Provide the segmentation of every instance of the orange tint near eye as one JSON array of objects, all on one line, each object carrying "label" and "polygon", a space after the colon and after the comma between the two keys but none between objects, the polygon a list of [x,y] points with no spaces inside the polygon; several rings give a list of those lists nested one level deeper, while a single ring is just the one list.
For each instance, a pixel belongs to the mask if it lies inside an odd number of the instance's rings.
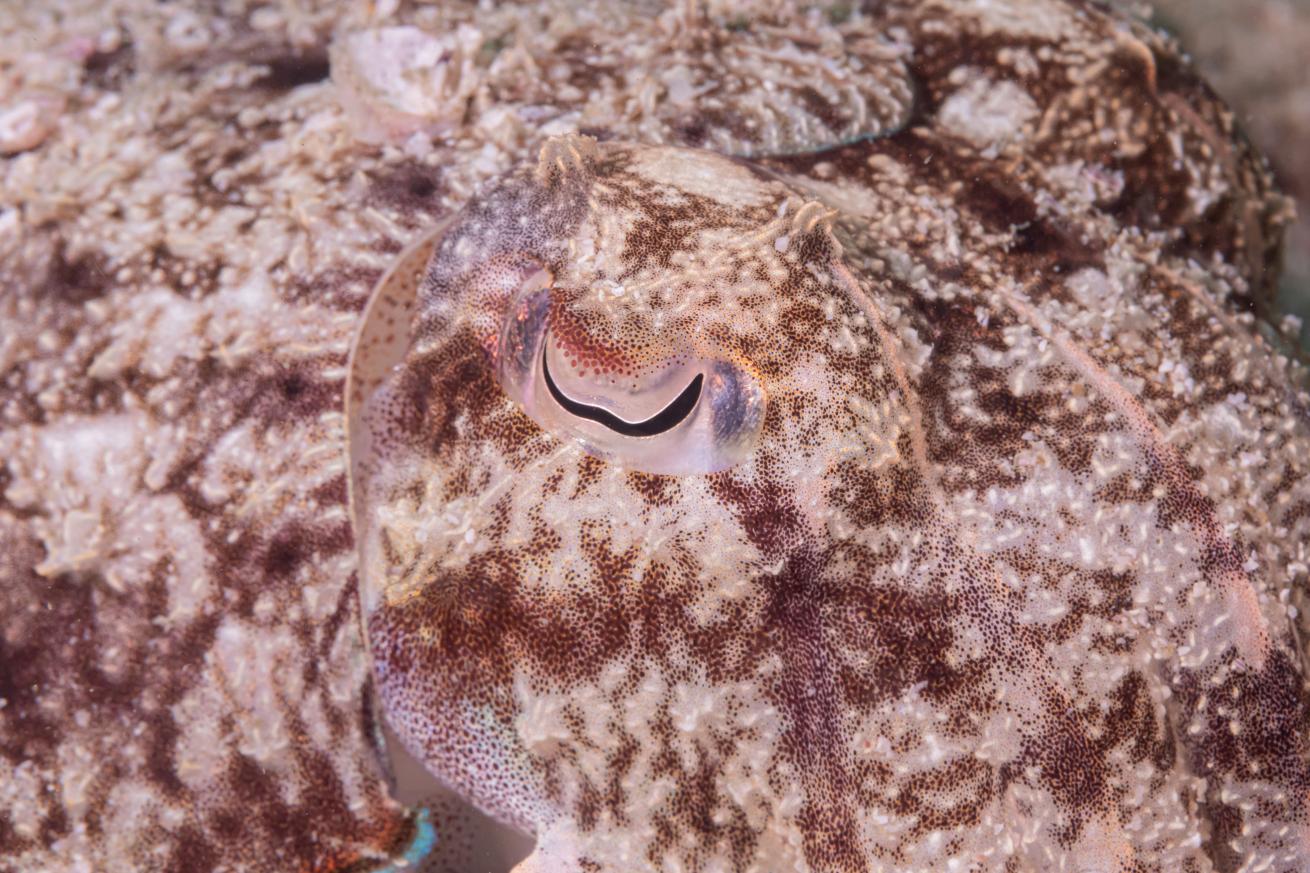
[{"label": "orange tint near eye", "polygon": [[631,377],[637,374],[638,345],[634,342],[621,340],[610,346],[596,340],[587,329],[582,319],[569,307],[567,299],[560,299],[560,292],[556,291],[556,299],[552,301],[549,325],[552,339],[579,376],[598,374]]}]

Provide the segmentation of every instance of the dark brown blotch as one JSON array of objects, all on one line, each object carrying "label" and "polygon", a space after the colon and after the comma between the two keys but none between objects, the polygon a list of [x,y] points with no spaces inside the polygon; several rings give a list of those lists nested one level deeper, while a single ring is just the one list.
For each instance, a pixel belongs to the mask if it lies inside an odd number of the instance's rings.
[{"label": "dark brown blotch", "polygon": [[441,210],[442,175],[440,169],[417,161],[410,161],[385,167],[374,172],[370,178],[370,189],[368,199],[374,204],[408,213],[416,212],[430,216],[435,215]]},{"label": "dark brown blotch", "polygon": [[301,54],[290,54],[274,58],[263,63],[268,71],[251,84],[254,88],[280,92],[326,80],[330,72],[328,53],[320,48]]},{"label": "dark brown blotch", "polygon": [[81,305],[106,294],[114,284],[112,268],[107,255],[91,250],[72,250],[61,237],[56,242],[52,258],[48,264],[44,292],[68,304]]}]

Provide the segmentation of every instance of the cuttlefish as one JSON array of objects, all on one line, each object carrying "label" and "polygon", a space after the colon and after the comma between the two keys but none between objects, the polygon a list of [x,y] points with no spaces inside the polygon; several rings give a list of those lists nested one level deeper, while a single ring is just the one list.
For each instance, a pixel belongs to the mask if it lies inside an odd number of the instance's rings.
[{"label": "cuttlefish", "polygon": [[1288,207],[1228,111],[1153,29],[1092,3],[909,0],[860,7],[490,8],[373,11],[340,22],[316,78],[277,58],[262,61],[279,90],[225,58],[175,68],[208,84],[170,111],[153,90],[122,103],[67,102],[73,119],[13,161],[52,177],[97,151],[99,120],[175,112],[170,160],[138,144],[142,165],[105,188],[89,168],[46,195],[32,186],[7,227],[0,361],[7,368],[0,449],[1,736],[13,775],[0,782],[0,860],[39,870],[475,870],[448,853],[462,827],[444,809],[410,810],[393,800],[381,722],[423,766],[473,806],[536,839],[515,873],[1310,871],[1310,726],[1305,619],[1310,511],[1310,379],[1268,309]]}]

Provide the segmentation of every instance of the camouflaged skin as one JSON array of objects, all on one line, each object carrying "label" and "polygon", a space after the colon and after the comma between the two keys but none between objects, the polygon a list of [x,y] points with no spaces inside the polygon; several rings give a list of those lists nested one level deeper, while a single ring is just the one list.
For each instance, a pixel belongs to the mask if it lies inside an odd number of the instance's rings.
[{"label": "camouflaged skin", "polygon": [[[416,835],[415,818],[389,800],[376,740],[357,597],[362,591],[385,705],[413,749],[481,806],[542,834],[527,870],[1305,870],[1310,852],[1303,637],[1310,497],[1305,374],[1264,340],[1248,309],[1270,292],[1284,206],[1223,108],[1160,38],[1089,3],[944,1],[805,11],[744,6],[590,13],[562,6],[188,11],[122,8],[23,13],[4,44],[14,88],[64,112],[37,143],[5,159],[0,236],[0,754],[0,865],[17,870],[370,870],[399,858]],[[480,296],[456,294],[479,253],[439,251],[404,368],[413,401],[378,419],[395,440],[372,474],[416,480],[406,499],[441,501],[395,599],[366,564],[358,582],[343,449],[347,349],[370,290],[404,245],[453,215],[455,231],[575,280],[556,308],[602,351],[634,328],[645,352],[698,339],[695,355],[749,362],[768,399],[757,449],[734,468],[707,475],[653,477],[586,454],[508,402],[495,377],[496,332],[512,282]],[[469,26],[486,38],[447,108],[397,139],[409,119],[366,111],[375,95],[329,65],[329,41],[402,20],[439,34]],[[878,86],[856,94],[782,87],[776,103],[710,106],[719,57],[749,83],[755,57],[835,53],[877,71]],[[730,191],[643,166],[648,147],[711,145],[754,162],[677,152],[740,186]],[[545,138],[579,128],[603,141],[555,178],[537,162]],[[710,299],[656,330],[649,315],[714,278],[740,293]],[[617,320],[601,294],[622,273],[661,292]],[[609,215],[611,247],[578,261],[565,257],[588,218]],[[364,492],[360,509],[400,506],[389,491]],[[561,208],[551,222],[521,206],[534,198]],[[516,474],[488,500],[489,468]]]}]

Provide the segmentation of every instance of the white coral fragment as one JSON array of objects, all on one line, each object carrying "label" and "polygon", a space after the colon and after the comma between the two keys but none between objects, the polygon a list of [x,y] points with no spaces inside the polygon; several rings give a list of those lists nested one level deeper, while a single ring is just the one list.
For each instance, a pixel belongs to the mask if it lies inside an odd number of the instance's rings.
[{"label": "white coral fragment", "polygon": [[465,25],[448,34],[435,35],[411,26],[381,28],[354,32],[338,39],[331,48],[331,74],[341,100],[356,125],[356,136],[368,142],[402,142],[417,132],[437,133],[461,122],[469,97],[476,91],[481,75],[474,62],[484,39],[478,29]]},{"label": "white coral fragment", "polygon": [[64,98],[51,94],[34,94],[0,107],[0,155],[12,155],[35,148],[43,143],[56,128],[64,107]]}]

